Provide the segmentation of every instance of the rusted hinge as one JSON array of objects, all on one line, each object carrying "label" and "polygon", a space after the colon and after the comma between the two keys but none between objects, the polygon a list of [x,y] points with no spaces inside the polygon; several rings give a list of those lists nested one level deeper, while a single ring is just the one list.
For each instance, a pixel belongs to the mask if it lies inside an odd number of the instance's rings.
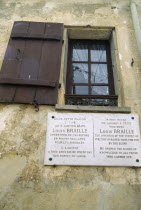
[{"label": "rusted hinge", "polygon": [[39,106],[36,100],[34,100],[33,103],[36,113],[37,112],[39,111]]}]

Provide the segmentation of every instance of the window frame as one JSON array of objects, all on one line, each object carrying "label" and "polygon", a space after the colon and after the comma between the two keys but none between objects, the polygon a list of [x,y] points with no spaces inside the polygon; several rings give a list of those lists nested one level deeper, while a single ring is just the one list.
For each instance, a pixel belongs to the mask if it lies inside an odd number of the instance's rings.
[{"label": "window frame", "polygon": [[[77,104],[77,100],[84,98],[85,100],[86,98],[93,99],[101,99],[110,100],[114,102],[112,103],[104,104],[105,107],[105,105],[110,106],[117,106],[117,101],[118,97],[119,96],[115,95],[115,91],[114,78],[112,66],[111,51],[110,44],[110,40],[104,40],[86,39],[72,39],[72,38],[68,40],[68,61],[66,79],[66,87],[65,100],[66,104],[71,104],[67,101],[69,101],[74,98],[75,103],[71,105],[86,105],[86,104],[81,103],[81,102]],[[80,62],[73,62],[72,59],[72,47],[73,43],[78,42],[76,41],[83,43],[83,42],[87,42],[89,43],[89,47],[87,48],[90,48],[90,45],[90,44],[95,43],[104,43],[106,47],[106,52],[107,58],[106,62],[90,62],[90,54],[89,52],[88,58],[89,56],[88,62],[81,62],[84,63],[88,63],[89,68],[90,70],[90,65],[93,63],[98,63],[96,64],[105,63],[107,64],[108,78],[108,84],[101,83],[97,84],[95,83],[92,84],[90,80],[90,75],[91,73],[89,69],[89,80],[88,83],[84,84],[79,83],[79,86],[83,85],[89,87],[89,93],[88,95],[78,94],[73,94],[71,93],[71,89],[74,83],[72,83],[73,73],[72,67],[72,63],[82,63]],[[90,95],[90,87],[93,86],[108,86],[109,88],[109,94],[107,95]],[[98,105],[102,105],[100,102],[99,104],[95,104]],[[87,105],[91,105],[92,104],[87,104]],[[90,53],[90,49],[89,49],[89,50]]]}]

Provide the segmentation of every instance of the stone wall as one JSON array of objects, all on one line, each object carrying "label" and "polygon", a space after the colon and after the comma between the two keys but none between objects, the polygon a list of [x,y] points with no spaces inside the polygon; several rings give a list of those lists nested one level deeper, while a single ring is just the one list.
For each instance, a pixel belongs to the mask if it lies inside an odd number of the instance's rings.
[{"label": "stone wall", "polygon": [[[141,209],[141,168],[119,167],[81,167],[59,166],[53,167],[51,166],[43,166],[45,145],[45,138],[47,126],[47,113],[56,111],[54,106],[40,106],[40,112],[35,112],[33,105],[9,104],[0,104],[0,199],[0,209],[9,210],[47,210],[121,210],[137,210]],[[54,22],[62,22],[66,25],[77,26],[87,25],[96,26],[111,26],[116,28],[119,62],[119,66],[118,71],[121,102],[122,106],[131,107],[132,113],[139,114],[141,119],[141,62],[139,58],[129,3],[129,0],[51,0],[26,0],[22,1],[18,0],[0,0],[0,65],[1,65],[11,30],[14,21],[18,21],[22,20],[29,21]],[[61,79],[62,87],[59,93],[59,103],[63,105],[63,66],[60,81]],[[141,21],[141,6],[140,1],[137,1],[139,16]],[[131,64],[132,57],[135,62],[132,68]]]}]

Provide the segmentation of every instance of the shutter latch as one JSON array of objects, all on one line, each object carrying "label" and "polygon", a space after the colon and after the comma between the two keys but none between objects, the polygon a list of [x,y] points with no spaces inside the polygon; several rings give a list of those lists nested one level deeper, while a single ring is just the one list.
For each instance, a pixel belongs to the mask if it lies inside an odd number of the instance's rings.
[{"label": "shutter latch", "polygon": [[39,106],[36,100],[34,100],[33,103],[36,113],[37,112],[39,111]]}]

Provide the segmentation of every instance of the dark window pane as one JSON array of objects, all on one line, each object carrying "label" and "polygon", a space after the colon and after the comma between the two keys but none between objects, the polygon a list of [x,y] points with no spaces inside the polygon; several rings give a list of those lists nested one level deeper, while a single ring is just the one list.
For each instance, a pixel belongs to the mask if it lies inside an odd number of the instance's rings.
[{"label": "dark window pane", "polygon": [[75,64],[77,63],[73,64],[73,82],[76,83],[88,83],[88,64]]},{"label": "dark window pane", "polygon": [[107,68],[107,64],[92,64],[91,67],[91,83],[108,83],[108,75]]},{"label": "dark window pane", "polygon": [[91,95],[109,95],[109,90],[108,86],[92,86],[91,89]]},{"label": "dark window pane", "polygon": [[91,61],[96,62],[106,62],[106,46],[105,45],[95,44],[93,45],[91,45],[90,56],[91,54]]},{"label": "dark window pane", "polygon": [[88,61],[88,45],[87,44],[77,43],[75,44],[74,42],[73,47],[73,53],[72,60],[75,61]]},{"label": "dark window pane", "polygon": [[88,95],[88,86],[73,86],[72,89],[72,94],[84,95]]}]

